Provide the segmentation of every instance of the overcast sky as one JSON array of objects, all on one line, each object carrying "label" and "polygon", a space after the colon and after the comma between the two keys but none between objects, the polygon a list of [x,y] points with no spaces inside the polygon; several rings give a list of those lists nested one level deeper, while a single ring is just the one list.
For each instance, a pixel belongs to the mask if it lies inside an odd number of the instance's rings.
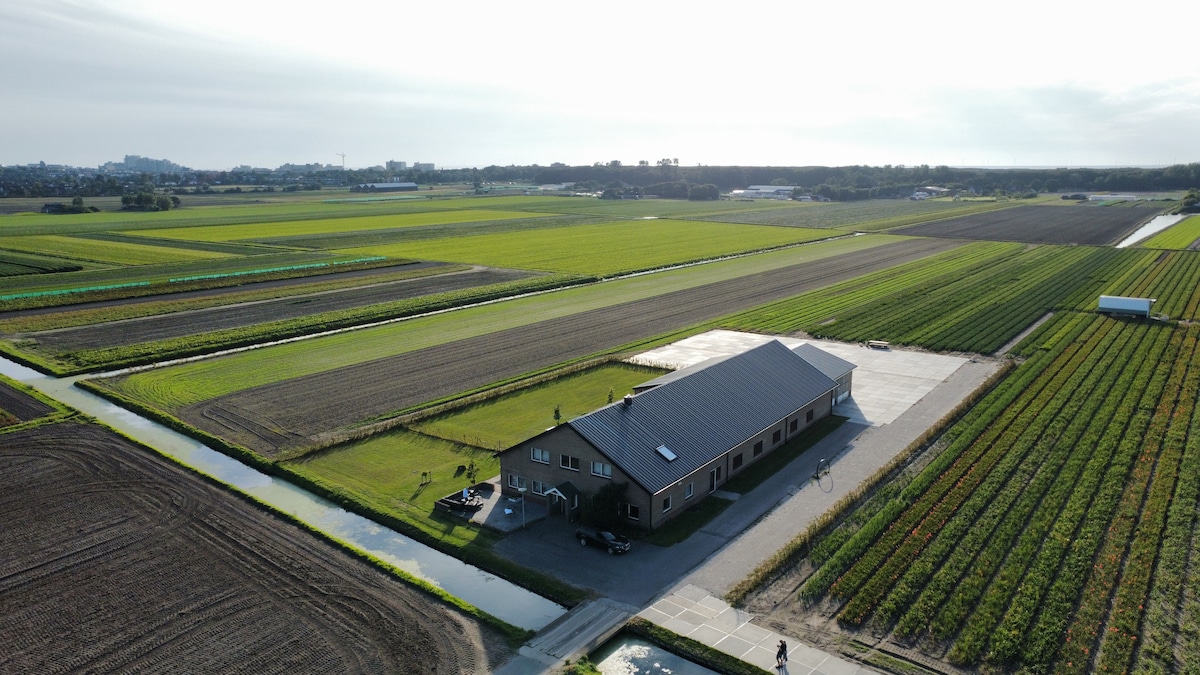
[{"label": "overcast sky", "polygon": [[0,5],[0,165],[39,162],[92,167],[133,153],[205,169],[320,162],[366,168],[390,160],[431,162],[444,167],[679,159],[680,165],[873,165],[1068,166],[1159,165],[1200,161],[1200,58],[1194,45],[1200,12],[1192,3],[1145,0],[1112,9],[1094,2],[746,2],[421,2],[310,2],[95,0],[1,0]]}]

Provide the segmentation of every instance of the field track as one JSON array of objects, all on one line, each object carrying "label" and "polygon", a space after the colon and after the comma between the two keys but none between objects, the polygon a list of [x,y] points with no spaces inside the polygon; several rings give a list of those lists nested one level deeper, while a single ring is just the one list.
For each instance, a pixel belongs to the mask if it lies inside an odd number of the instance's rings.
[{"label": "field track", "polygon": [[479,267],[469,270],[440,275],[395,281],[270,300],[250,302],[42,332],[27,335],[53,350],[98,349],[142,343],[309,316],[320,313],[348,309],[517,280],[529,276],[526,272]]},{"label": "field track", "polygon": [[1033,243],[1094,245],[1098,246],[1114,244],[1158,213],[1158,209],[1147,208],[1080,206],[1023,206],[982,213],[892,230],[892,234]]},{"label": "field track", "polygon": [[756,305],[778,300],[877,270],[942,252],[958,245],[947,241],[913,239],[836,257],[568,316],[242,391],[189,406],[178,412],[180,417],[196,427],[270,457],[286,449],[309,443],[324,433],[372,419],[568,360],[704,322]]},{"label": "field track", "polygon": [[0,510],[7,515],[0,534],[0,672],[322,672],[491,673],[508,652],[496,633],[448,609],[375,568],[234,497],[99,426],[67,422],[0,435]]}]

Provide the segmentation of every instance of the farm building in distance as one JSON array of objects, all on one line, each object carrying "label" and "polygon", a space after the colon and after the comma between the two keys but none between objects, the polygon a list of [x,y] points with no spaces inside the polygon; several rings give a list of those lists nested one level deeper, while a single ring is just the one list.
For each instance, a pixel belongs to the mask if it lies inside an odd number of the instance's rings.
[{"label": "farm building in distance", "polygon": [[1101,313],[1132,316],[1147,318],[1151,318],[1151,308],[1156,299],[1101,295],[1098,302],[1098,311]]},{"label": "farm building in distance", "polygon": [[853,364],[808,344],[792,350],[775,339],[742,353],[715,358],[639,385],[635,394],[553,428],[500,453],[503,493],[516,497],[524,487],[531,499],[546,500],[550,513],[576,518],[581,494],[592,495],[609,484],[625,484],[620,513],[633,528],[654,529],[689,508],[756,461],[831,413],[834,403],[850,394]]},{"label": "farm building in distance", "polygon": [[390,182],[388,183],[370,183],[358,184],[352,187],[350,191],[357,192],[386,192],[409,191],[418,191],[418,184],[411,182]]}]

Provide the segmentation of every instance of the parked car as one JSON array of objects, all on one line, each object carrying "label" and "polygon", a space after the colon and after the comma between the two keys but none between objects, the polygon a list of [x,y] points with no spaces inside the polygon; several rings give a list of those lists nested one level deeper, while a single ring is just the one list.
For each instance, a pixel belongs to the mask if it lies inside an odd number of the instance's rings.
[{"label": "parked car", "polygon": [[575,536],[582,547],[591,544],[605,548],[609,555],[628,552],[631,545],[629,539],[623,536],[614,534],[609,531],[587,526],[582,526],[575,531]]}]

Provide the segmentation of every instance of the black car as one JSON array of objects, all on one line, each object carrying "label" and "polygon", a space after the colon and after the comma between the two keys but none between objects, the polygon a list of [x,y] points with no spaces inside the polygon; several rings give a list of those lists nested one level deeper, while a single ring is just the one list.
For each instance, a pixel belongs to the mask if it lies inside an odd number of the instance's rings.
[{"label": "black car", "polygon": [[630,548],[630,542],[626,537],[593,527],[587,526],[582,526],[575,531],[575,536],[582,547],[591,544],[605,548],[610,555],[627,552]]}]

